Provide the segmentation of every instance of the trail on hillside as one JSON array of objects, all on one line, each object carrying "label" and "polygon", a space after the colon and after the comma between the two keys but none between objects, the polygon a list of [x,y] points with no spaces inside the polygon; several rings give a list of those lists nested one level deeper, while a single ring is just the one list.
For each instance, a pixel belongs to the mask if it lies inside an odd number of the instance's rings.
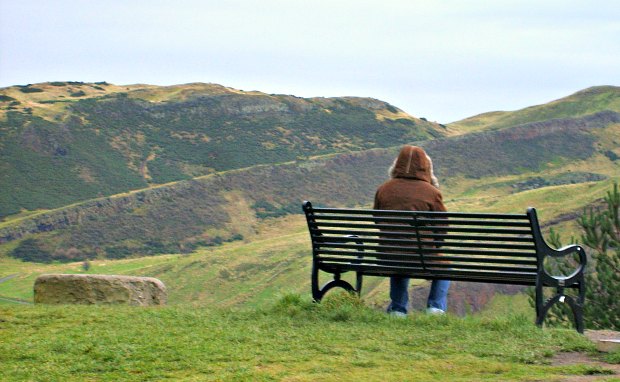
[{"label": "trail on hillside", "polygon": [[[8,302],[13,303],[28,305],[32,305],[32,303],[27,301],[16,299],[13,298],[0,296],[0,300]],[[0,278],[0,283],[2,283],[7,281],[18,276],[20,274],[13,274]]]},{"label": "trail on hillside", "polygon": [[17,274],[14,274],[10,275],[0,278],[0,283],[7,281],[19,275]]}]

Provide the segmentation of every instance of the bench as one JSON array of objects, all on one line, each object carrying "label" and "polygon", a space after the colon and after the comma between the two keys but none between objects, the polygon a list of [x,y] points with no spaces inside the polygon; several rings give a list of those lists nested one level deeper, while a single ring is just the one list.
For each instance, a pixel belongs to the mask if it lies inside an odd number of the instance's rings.
[{"label": "bench", "polygon": [[[528,208],[526,214],[504,214],[480,213],[404,211],[313,207],[310,201],[304,201],[303,206],[311,239],[313,255],[311,280],[313,300],[319,302],[330,289],[337,287],[360,294],[363,276],[396,276],[431,280],[435,279],[535,286],[536,325],[541,326],[549,309],[559,301],[570,305],[576,330],[583,334],[583,306],[585,294],[584,272],[587,261],[585,251],[579,245],[570,245],[554,251],[546,244],[541,233],[535,208]],[[577,269],[567,277],[550,275],[544,266],[546,257],[570,256],[577,256],[579,263]],[[341,278],[341,273],[355,271],[356,278],[355,287]],[[333,279],[319,287],[319,271],[332,274]],[[544,288],[552,288],[553,295],[544,302]],[[568,288],[576,291],[570,295],[564,293]]]}]

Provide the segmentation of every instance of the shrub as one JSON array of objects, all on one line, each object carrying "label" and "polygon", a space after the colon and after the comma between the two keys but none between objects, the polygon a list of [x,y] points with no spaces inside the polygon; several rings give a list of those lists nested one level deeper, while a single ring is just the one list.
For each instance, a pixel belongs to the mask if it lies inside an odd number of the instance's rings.
[{"label": "shrub", "polygon": [[29,238],[24,240],[14,249],[9,253],[10,256],[24,261],[31,262],[38,262],[47,263],[51,262],[52,258],[51,254],[45,250],[42,246],[37,240],[32,238]]},{"label": "shrub", "polygon": [[610,150],[608,150],[604,152],[604,155],[610,159],[611,161],[615,161],[619,159],[620,157],[614,152]]},{"label": "shrub", "polygon": [[32,93],[43,92],[43,89],[32,87],[29,85],[25,85],[27,86],[22,86],[18,89],[22,92],[25,93]]}]

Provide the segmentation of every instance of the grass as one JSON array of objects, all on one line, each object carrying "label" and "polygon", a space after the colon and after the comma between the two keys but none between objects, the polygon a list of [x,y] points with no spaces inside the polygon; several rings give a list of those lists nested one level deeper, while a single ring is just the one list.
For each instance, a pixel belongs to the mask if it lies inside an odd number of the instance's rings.
[{"label": "grass", "polygon": [[468,381],[474,380],[549,381],[560,380],[568,375],[582,375],[602,372],[585,366],[550,366],[550,357],[558,351],[591,351],[594,346],[572,330],[540,329],[523,317],[499,319],[441,317],[414,315],[406,319],[395,319],[365,306],[358,299],[337,293],[320,304],[314,304],[295,294],[288,294],[269,307],[240,310],[180,306],[138,309],[120,306],[0,306],[0,332],[4,338],[0,345],[0,379],[4,381],[36,380],[41,381],[145,381],[152,380],[319,381],[324,380],[363,381],[406,380],[426,381],[437,380]]}]

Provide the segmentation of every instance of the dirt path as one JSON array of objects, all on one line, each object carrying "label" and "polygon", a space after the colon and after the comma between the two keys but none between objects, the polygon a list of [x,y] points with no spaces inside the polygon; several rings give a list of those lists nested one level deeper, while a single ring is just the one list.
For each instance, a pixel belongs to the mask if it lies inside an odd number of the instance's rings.
[{"label": "dirt path", "polygon": [[[32,303],[27,301],[20,300],[12,298],[0,296],[0,300],[9,302],[14,303],[29,305],[33,304]],[[0,283],[7,281],[18,276],[20,274],[14,274],[3,277],[0,278]]]},{"label": "dirt path", "polygon": [[13,278],[18,276],[18,274],[13,274],[11,275],[10,275],[3,277],[0,278],[0,283],[7,281]]},{"label": "dirt path", "polygon": [[[579,364],[597,367],[603,369],[612,371],[614,374],[573,376],[567,376],[561,381],[570,382],[584,382],[597,381],[620,380],[620,364],[609,364],[595,357],[589,355],[585,353],[572,352],[570,353],[560,353],[553,357],[552,361],[552,365],[557,366],[572,365]],[[584,334],[591,340],[595,342],[602,339],[620,339],[620,332],[608,330],[586,330]]]}]

